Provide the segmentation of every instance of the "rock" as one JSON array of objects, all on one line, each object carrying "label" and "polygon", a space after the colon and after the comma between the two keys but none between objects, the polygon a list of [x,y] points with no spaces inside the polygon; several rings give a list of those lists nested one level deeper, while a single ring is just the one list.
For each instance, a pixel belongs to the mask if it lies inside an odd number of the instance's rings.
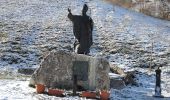
[{"label": "rock", "polygon": [[112,65],[114,64],[110,65],[110,70],[113,74],[114,73],[121,75],[125,75],[125,74],[124,70],[120,68],[116,65]]},{"label": "rock", "polygon": [[119,90],[124,88],[125,86],[125,84],[123,80],[119,78],[111,78],[110,81],[110,88],[117,89]]},{"label": "rock", "polygon": [[[124,70],[115,65],[111,65],[110,70],[112,73],[118,74],[122,76],[122,78],[118,78],[120,79],[118,81],[117,78],[114,78],[113,80],[113,78],[109,81],[111,81],[111,87],[113,87],[113,88],[117,86],[118,85],[112,85],[115,84],[119,84],[120,82],[120,88],[122,84],[123,87],[123,84],[127,85],[131,84],[132,85],[137,85],[137,82],[136,84],[134,77],[135,79],[135,74],[134,76],[135,72],[136,71],[124,72]],[[123,83],[120,81],[125,81]]]},{"label": "rock", "polygon": [[72,89],[73,85],[73,74],[76,75],[77,75],[78,83],[77,81],[78,86],[86,90],[90,90],[103,89],[103,88],[108,89],[110,88],[110,81],[108,73],[109,73],[109,67],[110,69],[109,63],[106,59],[100,58],[96,58],[85,55],[78,54],[65,52],[66,51],[52,51],[45,57],[41,63],[39,68],[35,71],[31,78],[29,85],[31,86],[35,86],[35,84],[40,83],[45,85],[49,88],[57,88]]},{"label": "rock", "polygon": [[10,64],[17,64],[23,62],[23,61],[19,55],[11,54],[6,54],[8,53],[4,54],[1,56],[1,60],[4,61],[6,61]]},{"label": "rock", "polygon": [[18,73],[26,75],[32,75],[34,73],[35,69],[33,68],[19,68],[18,71]]},{"label": "rock", "polygon": [[125,83],[123,79],[123,76],[122,76],[118,74],[113,73],[109,73],[110,81],[110,88],[117,89],[119,90],[124,88],[125,87]]},{"label": "rock", "polygon": [[137,84],[134,78],[135,78],[135,74],[134,76],[135,72],[136,71],[132,71],[130,72],[126,72],[126,74],[123,79],[126,85],[132,84],[130,85],[137,85]]},{"label": "rock", "polygon": [[120,49],[115,48],[113,50],[112,48],[109,52],[109,53],[114,54],[118,53],[118,50]]}]

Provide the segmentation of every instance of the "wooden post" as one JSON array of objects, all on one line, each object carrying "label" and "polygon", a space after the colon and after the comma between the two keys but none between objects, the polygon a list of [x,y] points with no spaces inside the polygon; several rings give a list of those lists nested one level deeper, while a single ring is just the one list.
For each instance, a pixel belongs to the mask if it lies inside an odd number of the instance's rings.
[{"label": "wooden post", "polygon": [[151,51],[150,60],[150,65],[149,70],[151,73],[152,67],[153,55],[153,43],[152,41],[151,47]]}]

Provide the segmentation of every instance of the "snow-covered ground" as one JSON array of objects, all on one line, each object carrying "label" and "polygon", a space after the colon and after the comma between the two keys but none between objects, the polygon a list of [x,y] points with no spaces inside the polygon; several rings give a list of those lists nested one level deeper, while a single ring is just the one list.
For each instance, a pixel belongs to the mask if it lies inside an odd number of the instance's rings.
[{"label": "snow-covered ground", "polygon": [[[152,97],[154,93],[155,79],[155,74],[154,70],[148,74],[148,69],[151,59],[152,45],[153,43],[152,64],[155,67],[162,66],[162,94],[167,97],[165,100],[170,98],[170,78],[169,80],[170,72],[170,22],[149,17],[139,13],[133,12],[115,5],[114,6],[103,1],[97,0],[0,0],[0,63],[0,99],[5,100],[24,99],[58,99],[60,98],[44,95],[37,95],[34,89],[28,87],[28,80],[14,79],[7,79],[1,78],[1,76],[8,75],[16,72],[17,68],[37,68],[41,60],[45,54],[52,50],[57,50],[61,49],[72,53],[74,38],[72,31],[72,24],[67,17],[67,7],[71,8],[73,14],[80,14],[84,3],[89,4],[89,10],[88,14],[91,16],[95,23],[93,35],[94,43],[91,49],[91,56],[102,56],[107,58],[111,64],[115,64],[126,70],[137,70],[136,79],[139,86],[128,86],[124,89],[118,90],[111,89],[111,98],[114,100],[152,100],[157,99]],[[80,99],[76,97],[66,97],[65,99]]]},{"label": "snow-covered ground", "polygon": [[0,96],[0,100],[52,100],[50,99],[55,100],[86,100],[86,98],[79,98],[78,96],[76,97],[77,96],[73,97],[62,97],[50,96],[43,94],[37,94],[35,90],[35,89],[29,87],[28,85],[28,81],[26,80],[10,80],[2,79],[4,80],[0,80],[0,92],[1,90],[0,94],[1,92]]}]

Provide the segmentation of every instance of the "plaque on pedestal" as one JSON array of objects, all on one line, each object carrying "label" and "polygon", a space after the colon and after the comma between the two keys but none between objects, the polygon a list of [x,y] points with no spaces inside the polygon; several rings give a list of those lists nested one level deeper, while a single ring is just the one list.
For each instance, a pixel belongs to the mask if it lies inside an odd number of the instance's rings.
[{"label": "plaque on pedestal", "polygon": [[73,64],[73,76],[76,75],[77,76],[77,80],[80,81],[87,81],[88,79],[88,66],[89,66],[87,61],[74,61]]}]

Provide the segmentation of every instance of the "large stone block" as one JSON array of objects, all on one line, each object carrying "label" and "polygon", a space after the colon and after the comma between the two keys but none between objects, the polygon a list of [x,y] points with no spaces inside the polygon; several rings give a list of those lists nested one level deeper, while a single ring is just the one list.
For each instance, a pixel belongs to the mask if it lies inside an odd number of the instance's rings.
[{"label": "large stone block", "polygon": [[78,86],[86,90],[90,90],[103,89],[103,88],[108,89],[110,88],[110,81],[108,73],[109,73],[110,68],[109,63],[106,59],[102,58],[98,58],[92,57],[85,55],[78,54],[65,52],[66,51],[52,51],[45,57],[41,63],[39,68],[35,71],[31,78],[30,83],[30,85],[34,85],[38,83],[44,84],[49,88],[57,88],[72,89],[73,83],[73,75],[77,75],[78,83],[77,81]]}]

